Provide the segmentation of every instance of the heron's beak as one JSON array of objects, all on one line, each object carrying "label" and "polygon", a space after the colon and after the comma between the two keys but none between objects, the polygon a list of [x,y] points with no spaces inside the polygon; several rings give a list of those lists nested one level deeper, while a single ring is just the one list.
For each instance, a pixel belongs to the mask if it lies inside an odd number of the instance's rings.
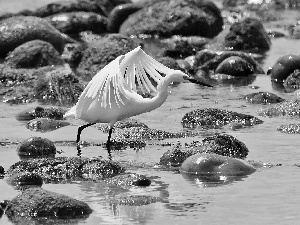
[{"label": "heron's beak", "polygon": [[214,87],[212,85],[208,84],[196,79],[189,77],[184,77],[184,80],[188,80],[190,82],[198,84],[203,86],[210,87]]}]

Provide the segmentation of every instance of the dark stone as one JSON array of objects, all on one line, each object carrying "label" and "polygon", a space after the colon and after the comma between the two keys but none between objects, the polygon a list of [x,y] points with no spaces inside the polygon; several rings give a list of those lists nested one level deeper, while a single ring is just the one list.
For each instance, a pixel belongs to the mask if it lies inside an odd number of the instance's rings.
[{"label": "dark stone", "polygon": [[243,97],[245,99],[250,103],[253,104],[267,104],[278,103],[284,101],[284,99],[280,97],[275,94],[268,92],[259,92],[255,93],[249,94]]},{"label": "dark stone", "polygon": [[63,65],[64,63],[56,49],[48,42],[43,41],[39,40],[34,40],[25,43],[19,46],[9,53],[4,62],[12,68],[35,68],[47,66],[58,65]]},{"label": "dark stone", "polygon": [[0,47],[1,51],[0,56],[5,57],[7,53],[13,50],[20,45],[26,42],[38,39],[51,43],[55,47],[57,51],[61,53],[63,51],[64,45],[68,38],[61,33],[48,22],[44,19],[36,17],[28,16],[20,16],[16,17],[11,17],[0,21],[1,32],[0,35]]},{"label": "dark stone", "polygon": [[118,33],[121,25],[130,15],[136,12],[141,9],[142,9],[142,7],[138,5],[130,3],[126,4],[124,4],[116,6],[110,13],[108,19],[108,25],[107,27],[109,32],[114,33]]},{"label": "dark stone", "polygon": [[175,58],[179,58],[186,57],[191,55],[195,55],[198,51],[202,50],[208,42],[208,39],[206,38],[195,36],[184,37],[175,35],[177,36],[172,36],[171,38],[162,40],[162,44],[163,43],[168,45],[163,49],[163,55]]},{"label": "dark stone", "polygon": [[44,219],[44,223],[45,222],[49,223],[49,220],[58,219],[66,219],[83,218],[88,216],[93,210],[85,203],[81,201],[72,198],[65,195],[59,194],[39,188],[31,188],[27,189],[19,195],[10,201],[7,206],[6,213],[7,217],[14,223],[20,223],[20,222],[28,224],[30,223],[26,223],[31,221],[30,225],[34,220],[40,219]]},{"label": "dark stone", "polygon": [[235,23],[231,25],[229,33],[225,36],[225,47],[229,48],[233,50],[238,50],[259,52],[263,52],[269,50],[271,45],[270,37],[269,37],[260,20],[255,18],[247,17],[243,20]]},{"label": "dark stone", "polygon": [[207,108],[203,109],[197,109],[190,112],[186,113],[182,119],[182,123],[183,127],[188,128],[192,128],[200,126],[202,127],[213,128],[220,128],[223,126],[232,122],[237,122],[244,125],[245,126],[252,126],[254,125],[263,123],[263,121],[253,116],[239,113],[231,111],[214,108]]},{"label": "dark stone", "polygon": [[41,187],[43,183],[43,180],[41,176],[35,173],[27,172],[23,172],[21,173],[17,173],[7,178],[6,182],[15,188],[15,189],[19,189],[24,190],[28,188],[37,187]]},{"label": "dark stone", "polygon": [[46,118],[35,118],[37,119],[30,120],[30,121],[26,123],[26,128],[32,131],[39,132],[48,132],[59,129],[59,128],[70,125],[70,123],[66,121],[57,120]]},{"label": "dark stone", "polygon": [[289,34],[289,36],[293,39],[300,39],[300,23],[299,20],[296,24],[292,25],[288,28]]},{"label": "dark stone", "polygon": [[255,70],[254,66],[248,62],[244,59],[240,57],[236,56],[231,56],[222,61],[216,69],[215,72],[218,73],[225,74],[233,76],[246,76],[254,74]]},{"label": "dark stone", "polygon": [[127,4],[132,3],[131,0],[95,0],[99,8],[100,8],[104,11],[106,16],[110,16],[109,15],[113,9],[119,5]]},{"label": "dark stone", "polygon": [[44,157],[55,156],[56,152],[56,148],[52,141],[49,140],[49,139],[38,137],[32,137],[26,140],[25,140],[18,145],[17,150],[18,155],[24,157],[29,157],[33,158],[40,157]]},{"label": "dark stone", "polygon": [[34,95],[37,100],[45,104],[63,105],[66,106],[70,105],[74,105],[77,101],[84,88],[82,83],[80,83],[78,79],[73,72],[69,67],[59,67],[55,68],[46,68],[43,74],[38,77],[35,83],[34,90]]},{"label": "dark stone", "polygon": [[179,65],[175,59],[170,57],[161,57],[157,59],[157,61],[166,66],[169,68],[176,70],[180,70],[181,69]]},{"label": "dark stone", "polygon": [[241,160],[225,156],[214,154],[209,154],[199,153],[201,154],[196,154],[189,157],[182,163],[181,168],[181,172],[184,173],[193,174],[201,176],[201,175],[214,177],[216,175],[217,179],[221,176],[242,176],[249,175],[257,170],[252,166],[246,162]]},{"label": "dark stone", "polygon": [[38,17],[46,17],[55,14],[59,13],[72,12],[76,12],[80,11],[85,12],[92,12],[97,13],[103,15],[105,15],[104,11],[98,6],[96,1],[92,0],[62,0],[64,1],[59,1],[51,3],[37,9],[36,11],[32,12],[32,14]]},{"label": "dark stone", "polygon": [[4,175],[5,174],[5,170],[1,165],[0,167],[0,177]]},{"label": "dark stone", "polygon": [[42,177],[45,183],[68,183],[74,181],[85,181],[83,180],[96,181],[103,180],[121,174],[126,170],[117,163],[110,160],[92,159],[81,157],[57,157],[55,158],[42,158],[32,159],[24,161],[20,161],[14,164],[8,169],[7,174],[10,175],[26,171],[38,174]]},{"label": "dark stone", "polygon": [[[241,58],[240,61],[242,61],[246,68],[247,67],[249,68],[247,69],[243,68],[249,74],[265,74],[265,73],[262,68],[256,60],[249,54],[244,52],[238,51],[217,51],[205,49],[196,53],[194,61],[194,68],[197,70],[212,70],[215,72],[218,67],[219,67],[218,71],[222,71],[220,67],[219,66],[224,62],[224,64],[229,64],[228,59],[226,62],[225,60],[231,57],[235,57],[234,60],[237,57]],[[239,72],[237,71],[231,70],[235,73]]]},{"label": "dark stone", "polygon": [[16,119],[20,121],[29,121],[38,118],[46,118],[58,120],[62,120],[64,115],[67,111],[68,110],[58,107],[49,107],[35,106],[37,107],[27,109],[18,113],[16,116]]},{"label": "dark stone", "polygon": [[104,37],[98,40],[94,40],[83,52],[81,60],[77,68],[77,72],[81,74],[81,75],[85,80],[89,80],[98,72],[105,66],[120,55],[125,54],[137,47],[139,45],[135,41],[128,37],[123,35],[117,34],[109,34]]},{"label": "dark stone", "polygon": [[222,30],[223,22],[220,11],[215,4],[209,1],[183,0],[177,0],[173,1],[163,1],[152,4],[130,15],[127,20],[124,21],[120,28],[120,33],[128,35],[137,35],[141,34],[152,35],[157,35],[167,37],[174,35],[178,35],[189,36],[193,35],[211,38],[217,35]]},{"label": "dark stone", "polygon": [[61,32],[68,34],[78,34],[79,32],[86,31],[91,31],[91,32],[99,34],[107,32],[107,18],[103,16],[96,13],[90,12],[70,12],[66,13],[61,13],[53,15],[45,18],[57,29]]},{"label": "dark stone", "polygon": [[293,73],[296,69],[300,69],[300,56],[291,54],[287,55],[285,55],[281,57],[278,59],[277,60],[273,66],[270,72],[271,79],[278,82],[282,82],[287,79],[288,76]]},{"label": "dark stone", "polygon": [[175,145],[173,149],[166,151],[160,159],[160,165],[168,167],[179,167],[183,163],[185,159],[192,155],[200,153],[209,153],[236,158],[244,159],[248,154],[248,149],[245,144],[230,135],[224,134],[216,134],[206,138],[201,141],[194,141],[190,144],[186,144],[183,146],[179,143]]}]

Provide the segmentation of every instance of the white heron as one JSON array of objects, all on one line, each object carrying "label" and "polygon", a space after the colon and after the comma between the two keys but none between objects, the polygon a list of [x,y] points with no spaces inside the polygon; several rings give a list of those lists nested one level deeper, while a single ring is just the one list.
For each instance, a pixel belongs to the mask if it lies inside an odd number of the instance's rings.
[{"label": "white heron", "polygon": [[[71,108],[65,115],[65,117],[74,117],[89,123],[78,128],[77,139],[77,149],[80,151],[79,143],[82,130],[89,126],[99,123],[109,123],[110,127],[106,146],[110,157],[110,141],[114,124],[118,121],[137,115],[151,111],[161,106],[166,100],[168,96],[168,86],[173,82],[182,82],[186,80],[206,86],[211,86],[193,79],[186,74],[179,70],[174,70],[167,67],[157,61],[148,55],[139,47],[138,47],[124,55],[118,57],[108,64],[93,77],[82,93],[76,105]],[[155,93],[154,98],[145,98],[138,94],[136,90],[140,90],[143,94],[148,93]],[[161,74],[165,74],[164,78]]]}]

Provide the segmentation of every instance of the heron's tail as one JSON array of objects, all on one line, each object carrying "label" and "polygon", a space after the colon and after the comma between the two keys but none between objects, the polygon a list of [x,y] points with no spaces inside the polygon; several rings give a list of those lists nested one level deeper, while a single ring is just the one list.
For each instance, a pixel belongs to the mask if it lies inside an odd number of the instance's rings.
[{"label": "heron's tail", "polygon": [[72,109],[71,107],[69,111],[65,113],[63,117],[66,118],[75,118],[76,110],[76,105],[72,107]]}]

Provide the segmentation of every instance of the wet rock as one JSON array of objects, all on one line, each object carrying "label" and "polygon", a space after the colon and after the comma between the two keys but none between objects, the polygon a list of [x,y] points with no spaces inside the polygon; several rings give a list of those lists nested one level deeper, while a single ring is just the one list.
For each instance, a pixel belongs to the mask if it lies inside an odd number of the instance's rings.
[{"label": "wet rock", "polygon": [[[128,118],[120,121],[118,121],[114,124],[114,128],[117,129],[121,129],[135,127],[150,128],[144,123],[143,123],[131,118]],[[110,125],[108,124],[100,124],[98,127],[98,129],[106,133],[108,133],[110,128]]]},{"label": "wet rock", "polygon": [[174,1],[163,1],[152,4],[144,8],[129,16],[120,27],[120,33],[128,35],[137,35],[141,34],[165,36],[166,37],[173,35],[178,35],[189,36],[194,35],[211,38],[217,35],[222,30],[223,20],[220,11],[213,2],[205,1],[198,1],[190,0],[186,1],[180,0]]},{"label": "wet rock", "polygon": [[34,88],[34,95],[37,100],[45,104],[64,105],[64,106],[73,105],[77,102],[78,98],[82,92],[84,88],[83,84],[79,82],[78,79],[70,68],[71,67],[65,66],[67,67],[47,68],[45,69],[44,73],[39,76],[36,81]]},{"label": "wet rock", "polygon": [[119,5],[122,5],[132,3],[132,1],[130,0],[103,0],[99,1],[100,0],[96,1],[96,2],[98,6],[99,7],[104,11],[107,16],[109,16],[109,15],[113,9]]},{"label": "wet rock", "polygon": [[19,121],[29,121],[38,118],[47,118],[57,120],[62,120],[64,115],[67,111],[68,110],[63,108],[57,107],[47,107],[37,106],[35,107],[26,109],[26,110],[20,112],[16,115],[16,119]]},{"label": "wet rock", "polygon": [[161,57],[156,60],[169,68],[176,70],[180,70],[181,69],[179,65],[175,59],[170,57]]},{"label": "wet rock", "polygon": [[246,162],[241,160],[225,156],[221,156],[216,154],[206,154],[200,153],[202,154],[196,154],[189,157],[182,163],[181,168],[181,172],[184,173],[206,176],[216,177],[225,176],[225,177],[232,176],[242,176],[249,175],[257,170],[252,166]]},{"label": "wet rock", "polygon": [[43,41],[39,40],[34,40],[25,43],[19,46],[9,53],[5,59],[5,63],[12,68],[36,68],[46,66],[59,65],[63,65],[64,63],[56,49],[48,42]]},{"label": "wet rock", "polygon": [[216,72],[216,70],[219,66],[219,70],[221,70],[220,65],[225,61],[227,65],[230,63],[230,57],[238,57],[242,59],[240,60],[243,60],[245,66],[248,67],[248,75],[251,74],[265,74],[265,73],[262,68],[258,63],[252,56],[251,54],[246,53],[238,51],[217,51],[205,49],[196,53],[194,60],[194,64],[193,67],[197,70],[212,70]]},{"label": "wet rock", "polygon": [[3,177],[5,174],[5,170],[1,165],[0,167],[0,177]]},{"label": "wet rock", "polygon": [[46,17],[47,21],[50,23],[57,29],[61,32],[68,34],[76,34],[80,32],[89,30],[91,32],[99,34],[107,32],[107,18],[103,16],[96,13],[90,12],[69,12],[67,13],[61,13],[53,15]]},{"label": "wet rock", "polygon": [[9,202],[8,200],[4,200],[0,202],[0,219],[4,213]]},{"label": "wet rock", "polygon": [[258,111],[258,115],[268,117],[274,117],[283,116],[299,118],[300,116],[300,100],[298,99],[293,99],[291,100],[287,100],[277,104],[268,106],[267,108],[262,109]]},{"label": "wet rock", "polygon": [[30,120],[30,121],[26,123],[26,128],[32,131],[39,132],[48,132],[56,130],[62,127],[70,125],[70,123],[66,121],[57,120],[46,118],[35,118],[37,119]]},{"label": "wet rock", "polygon": [[141,9],[143,7],[136,4],[129,3],[127,4],[122,4],[115,7],[113,9],[110,13],[108,19],[108,25],[107,27],[109,32],[114,33],[118,33],[121,25],[130,15],[136,12]]},{"label": "wet rock", "polygon": [[300,69],[297,69],[287,77],[283,84],[286,89],[289,90],[293,90],[300,89]]},{"label": "wet rock", "polygon": [[145,187],[146,186],[150,186],[151,182],[152,181],[148,178],[146,176],[134,173],[125,173],[127,174],[122,174],[105,180],[105,182],[109,184],[121,186],[125,187],[136,186],[141,186]]},{"label": "wet rock", "polygon": [[39,8],[33,12],[31,13],[35,16],[40,17],[46,17],[55,14],[69,12],[76,12],[80,11],[85,12],[92,12],[97,13],[103,15],[105,15],[104,11],[97,5],[97,1],[83,0],[62,0],[64,1],[59,1],[51,3]]},{"label": "wet rock", "polygon": [[65,195],[59,194],[40,188],[31,188],[27,189],[8,203],[6,211],[6,214],[10,221],[14,223],[26,223],[30,222],[31,223],[37,220],[49,223],[49,220],[60,219],[64,219],[83,218],[88,216],[93,210],[85,203],[81,201],[72,198]]},{"label": "wet rock", "polygon": [[128,37],[123,35],[117,34],[108,34],[106,36],[87,44],[89,45],[88,48],[83,51],[82,57],[80,62],[77,68],[77,72],[83,77],[83,79],[89,80],[99,71],[110,62],[116,58],[120,55],[125,54],[130,51],[137,47],[139,45],[135,41]]},{"label": "wet rock", "polygon": [[290,134],[300,134],[300,124],[289,124],[287,125],[281,125],[281,126],[277,128],[277,130],[283,133]]},{"label": "wet rock", "polygon": [[252,104],[266,104],[279,103],[286,100],[280,97],[275,94],[268,92],[258,92],[256,93],[252,93],[245,96],[242,98],[246,99],[246,101]]},{"label": "wet rock", "polygon": [[110,160],[92,159],[87,158],[83,157],[57,157],[55,158],[44,158],[32,159],[24,161],[20,161],[14,164],[8,169],[7,174],[10,175],[26,171],[38,174],[43,178],[44,183],[66,183],[74,181],[90,180],[97,181],[109,178],[124,173],[126,170],[117,163]]},{"label": "wet rock", "polygon": [[255,52],[263,52],[269,50],[271,45],[270,37],[269,37],[260,20],[255,18],[247,17],[243,20],[235,23],[231,25],[229,33],[226,35],[224,44],[226,48],[229,48],[233,50],[239,50],[246,51],[244,50]]},{"label": "wet rock", "polygon": [[293,25],[289,26],[288,28],[289,36],[293,39],[300,39],[300,21],[299,21]]},{"label": "wet rock", "polygon": [[181,123],[182,123],[183,127],[188,128],[192,128],[202,126],[202,127],[213,128],[220,128],[225,125],[232,122],[237,122],[244,125],[245,126],[251,126],[263,123],[263,121],[253,116],[239,113],[231,111],[214,108],[207,108],[203,109],[197,109],[190,112],[186,113],[182,119]]},{"label": "wet rock", "polygon": [[85,44],[73,43],[69,43],[65,45],[64,53],[63,51],[62,57],[65,61],[65,62],[69,64],[70,68],[76,70],[76,69],[82,58],[83,52],[86,48]]},{"label": "wet rock", "polygon": [[32,158],[41,157],[54,157],[56,153],[56,148],[52,141],[48,139],[39,137],[32,137],[26,140],[25,140],[18,145],[17,150],[18,155],[22,157],[28,157]]},{"label": "wet rock", "polygon": [[173,149],[166,151],[160,159],[160,165],[168,167],[176,167],[181,166],[185,159],[192,155],[200,153],[209,153],[236,158],[244,159],[248,154],[248,149],[245,144],[230,135],[224,134],[216,134],[206,138],[201,141],[194,141],[190,144],[186,144],[183,146],[179,143],[175,145]]},{"label": "wet rock", "polygon": [[255,70],[254,66],[246,61],[246,60],[240,57],[236,56],[231,56],[222,61],[216,69],[215,72],[218,73],[230,75],[235,76],[247,76],[253,74],[254,74]]},{"label": "wet rock", "polygon": [[19,189],[24,190],[28,188],[37,187],[41,187],[43,183],[43,180],[41,176],[35,173],[28,172],[25,172],[21,173],[16,173],[6,179],[7,183],[12,186],[16,189]]},{"label": "wet rock", "polygon": [[163,41],[161,42],[167,45],[163,51],[162,55],[171,57],[176,58],[181,57],[179,58],[185,57],[196,54],[196,52],[197,52],[203,49],[206,44],[208,43],[208,39],[206,38],[195,36],[184,37],[177,35],[175,35],[168,39],[161,40]]},{"label": "wet rock", "polygon": [[115,205],[119,205],[136,206],[140,206],[147,205],[153,203],[162,201],[161,200],[161,199],[157,197],[141,195],[129,195],[124,196],[118,196],[112,200],[111,199],[111,204]]},{"label": "wet rock", "polygon": [[48,22],[44,19],[36,17],[28,16],[18,16],[16,17],[11,17],[0,21],[1,32],[0,35],[0,47],[1,51],[0,56],[5,57],[7,53],[13,50],[20,45],[26,42],[38,39],[51,43],[57,51],[61,53],[67,40],[68,40],[66,36],[61,33]]},{"label": "wet rock", "polygon": [[281,57],[276,61],[272,68],[270,72],[271,79],[274,81],[282,82],[284,80],[297,69],[300,69],[300,56],[291,54],[289,54]]}]

